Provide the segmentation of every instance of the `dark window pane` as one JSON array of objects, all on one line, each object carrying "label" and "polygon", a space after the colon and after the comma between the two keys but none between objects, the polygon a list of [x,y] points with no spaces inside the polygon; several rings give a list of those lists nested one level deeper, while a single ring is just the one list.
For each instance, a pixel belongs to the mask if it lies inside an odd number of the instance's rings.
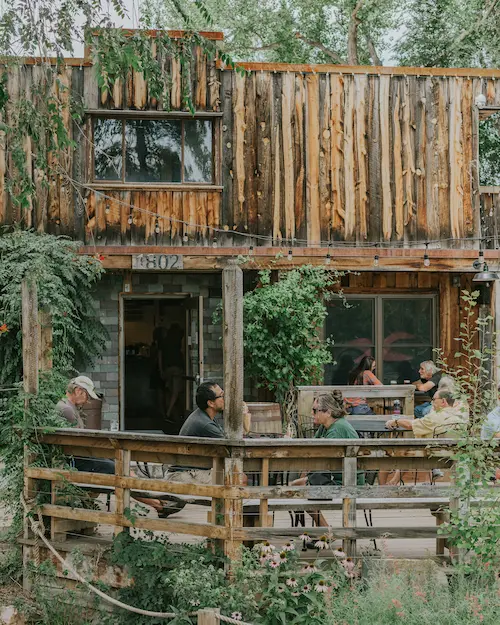
[{"label": "dark window pane", "polygon": [[337,347],[333,346],[332,353],[334,362],[325,366],[325,384],[330,385],[344,385],[348,384],[348,376],[350,371],[358,364],[362,357],[367,356],[374,356],[374,346],[363,346],[362,348],[352,347]]},{"label": "dark window pane", "polygon": [[393,348],[384,346],[383,365],[384,376],[383,374],[383,384],[390,384],[393,380],[399,384],[403,384],[407,380],[413,382],[419,379],[418,369],[421,362],[425,360],[433,360],[433,347],[430,345],[423,347],[401,347]]},{"label": "dark window pane", "polygon": [[351,299],[347,301],[349,307],[346,307],[340,299],[329,303],[328,308],[328,315],[326,321],[326,336],[330,336],[334,339],[335,343],[348,344],[374,344],[374,299]]},{"label": "dark window pane", "polygon": [[388,347],[399,344],[432,344],[432,300],[428,298],[408,299],[383,299],[383,322],[384,334],[383,339],[384,347]]},{"label": "dark window pane", "polygon": [[94,121],[94,178],[97,180],[121,180],[122,174],[122,120],[96,118]]},{"label": "dark window pane", "polygon": [[184,124],[185,139],[184,150],[184,176],[185,182],[201,182],[212,183],[212,171],[213,167],[212,162],[212,122],[205,120],[186,120]]},{"label": "dark window pane", "polygon": [[181,182],[181,121],[177,120],[127,120],[125,129],[126,141],[126,182]]}]

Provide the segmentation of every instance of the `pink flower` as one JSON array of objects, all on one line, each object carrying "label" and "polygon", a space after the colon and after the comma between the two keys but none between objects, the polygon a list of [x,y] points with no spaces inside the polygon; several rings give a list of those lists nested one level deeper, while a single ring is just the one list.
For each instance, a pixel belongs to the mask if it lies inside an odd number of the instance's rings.
[{"label": "pink flower", "polygon": [[231,614],[231,618],[233,618],[235,620],[242,620],[242,613],[240,612],[234,612]]},{"label": "pink flower", "polygon": [[288,542],[283,546],[283,551],[294,551],[295,549],[294,543]]},{"label": "pink flower", "polygon": [[294,578],[290,578],[286,580],[286,585],[290,587],[294,587],[294,588],[298,586],[298,583],[296,579]]},{"label": "pink flower", "polygon": [[345,569],[345,571],[350,573],[354,571],[355,565],[354,561],[350,558],[347,558],[341,562],[341,566]]},{"label": "pink flower", "polygon": [[302,589],[304,593],[307,593],[311,591],[311,586],[309,584],[305,584]]},{"label": "pink flower", "polygon": [[314,546],[319,550],[326,549],[328,546],[328,540],[326,536],[321,536],[319,540],[317,542],[316,541]]},{"label": "pink flower", "polygon": [[260,562],[261,566],[265,566],[269,559],[267,556],[263,556],[260,558]]},{"label": "pink flower", "polygon": [[402,605],[400,601],[396,599],[392,599],[392,603],[394,606],[394,607],[398,608],[398,609],[402,607]]},{"label": "pink flower", "polygon": [[347,557],[345,553],[343,551],[339,550],[333,550],[332,554],[336,557],[345,559]]},{"label": "pink flower", "polygon": [[286,563],[287,561],[287,553],[283,551],[279,555],[279,562],[282,563]]},{"label": "pink flower", "polygon": [[295,597],[300,596],[301,593],[296,591],[292,592],[291,595]]},{"label": "pink flower", "polygon": [[299,536],[299,540],[306,541],[310,540],[310,535],[306,532],[305,532]]},{"label": "pink flower", "polygon": [[275,547],[267,541],[259,545],[261,553],[265,554],[270,553],[274,551]]},{"label": "pink flower", "polygon": [[315,591],[318,592],[323,593],[328,592],[329,588],[325,581],[323,580],[319,580],[315,587]]},{"label": "pink flower", "polygon": [[285,592],[286,589],[284,585],[283,584],[279,584],[277,587],[277,592],[281,594],[281,593]]},{"label": "pink flower", "polygon": [[279,567],[279,563],[274,560],[270,560],[272,561],[269,561],[269,566],[274,569]]},{"label": "pink flower", "polygon": [[306,564],[303,568],[301,572],[304,573],[308,574],[309,573],[313,573],[317,571],[317,568],[312,564]]}]

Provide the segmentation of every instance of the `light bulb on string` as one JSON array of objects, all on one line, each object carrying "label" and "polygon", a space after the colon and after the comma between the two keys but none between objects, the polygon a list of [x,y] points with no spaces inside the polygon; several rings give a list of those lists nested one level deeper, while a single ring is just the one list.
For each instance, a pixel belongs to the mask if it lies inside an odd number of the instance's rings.
[{"label": "light bulb on string", "polygon": [[133,221],[133,219],[132,215],[129,215],[128,220],[127,220],[129,225],[132,225]]},{"label": "light bulb on string", "polygon": [[287,257],[288,261],[291,261],[293,258],[293,253],[291,248],[290,250],[289,248]]},{"label": "light bulb on string", "polygon": [[217,244],[217,240],[218,239],[214,238],[212,243],[212,247],[215,248],[217,248],[218,242]]},{"label": "light bulb on string", "polygon": [[331,247],[331,243],[330,242],[328,251],[326,255],[325,262],[326,265],[330,265],[331,263],[331,256],[330,251]]},{"label": "light bulb on string", "polygon": [[253,255],[254,251],[254,246],[252,245],[250,245],[249,250],[249,255]]},{"label": "light bulb on string", "polygon": [[184,233],[183,237],[183,241],[184,243],[188,243],[188,239],[189,241],[187,233]]},{"label": "light bulb on string", "polygon": [[373,265],[374,267],[378,267],[379,265],[379,255],[375,253],[373,261]]},{"label": "light bulb on string", "polygon": [[159,221],[158,218],[156,218],[155,223],[155,233],[158,234],[160,233]]},{"label": "light bulb on string", "polygon": [[428,253],[428,243],[426,243],[426,249],[424,255],[424,261],[423,263],[425,267],[429,267],[431,263],[430,264],[430,259]]},{"label": "light bulb on string", "polygon": [[109,202],[107,202],[105,208],[105,213],[108,214],[110,213],[110,206]]}]

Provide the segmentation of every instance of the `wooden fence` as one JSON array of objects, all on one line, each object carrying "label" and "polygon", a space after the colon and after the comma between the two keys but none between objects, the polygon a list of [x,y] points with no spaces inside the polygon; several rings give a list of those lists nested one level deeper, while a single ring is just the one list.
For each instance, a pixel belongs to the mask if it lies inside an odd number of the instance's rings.
[{"label": "wooden fence", "polygon": [[[451,468],[451,460],[457,441],[448,439],[361,439],[357,440],[295,439],[252,439],[242,440],[212,439],[70,429],[61,429],[54,433],[40,435],[42,443],[61,446],[67,455],[115,459],[115,475],[64,470],[57,468],[25,467],[25,493],[32,498],[40,486],[38,480],[50,480],[52,496],[51,502],[41,506],[42,515],[50,518],[53,533],[56,519],[84,521],[113,526],[115,534],[132,527],[140,529],[190,535],[222,541],[225,553],[233,560],[243,542],[298,537],[304,530],[298,527],[272,528],[272,510],[342,509],[342,526],[327,529],[331,535],[344,541],[344,547],[351,556],[356,554],[356,540],[388,536],[392,538],[437,538],[437,527],[356,527],[356,510],[371,508],[438,508],[440,524],[449,504],[458,506],[451,485],[356,486],[357,470],[390,470],[394,469],[428,471],[434,468]],[[131,490],[173,494],[209,506],[208,522],[177,519],[175,515],[166,519],[139,516],[132,519],[129,511]],[[130,476],[132,461],[212,469],[212,484],[191,484]],[[112,511],[73,508],[58,502],[56,484],[65,481],[114,491],[115,501]],[[280,484],[272,484],[271,476],[315,470],[343,471],[343,486],[289,486],[283,478]],[[325,533],[325,528],[316,527],[307,529],[312,538]],[[243,475],[234,469],[242,466],[249,483],[243,486]],[[439,538],[438,549],[443,552],[443,539]]]}]

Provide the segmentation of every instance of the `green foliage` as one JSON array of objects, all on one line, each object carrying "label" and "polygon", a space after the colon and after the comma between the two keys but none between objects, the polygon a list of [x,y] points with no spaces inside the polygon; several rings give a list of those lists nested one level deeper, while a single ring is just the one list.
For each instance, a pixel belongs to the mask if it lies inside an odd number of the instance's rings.
[{"label": "green foliage", "polygon": [[283,405],[288,395],[297,385],[312,384],[322,377],[324,365],[331,361],[330,342],[321,338],[321,333],[327,313],[326,301],[335,295],[331,289],[339,282],[339,274],[322,267],[304,266],[296,269],[280,272],[278,281],[272,282],[270,271],[260,271],[259,276],[260,284],[256,289],[247,293],[244,298],[244,343],[246,372],[256,380],[257,384],[275,392],[278,401]]},{"label": "green foliage", "polygon": [[[482,424],[487,414],[496,403],[497,394],[492,377],[492,360],[497,354],[496,340],[489,346],[482,344],[483,336],[492,336],[491,328],[492,318],[478,310],[478,292],[462,291],[464,314],[460,334],[456,339],[457,349],[455,357],[460,364],[451,368],[441,354],[440,363],[441,369],[454,378],[456,385],[456,395],[464,401],[468,401],[470,413],[468,424],[457,443],[457,449],[453,456],[455,467],[454,493],[460,503],[458,507],[450,510],[450,521],[439,528],[449,535],[453,544],[464,552],[462,564],[468,572],[487,567],[497,570],[500,563],[500,492],[491,486],[491,481],[500,462],[498,439],[482,440],[480,436]],[[477,496],[480,500],[480,505],[472,505]]]},{"label": "green foliage", "polygon": [[39,307],[51,314],[53,327],[53,366],[59,371],[72,372],[75,368],[89,365],[95,356],[101,352],[107,335],[104,327],[95,315],[94,302],[91,292],[95,283],[103,273],[102,263],[97,258],[77,254],[78,244],[63,238],[26,231],[16,231],[0,236],[0,326],[6,325],[7,331],[0,333],[0,383],[11,383],[20,379],[22,363],[21,336],[21,281],[28,276],[35,280],[38,288]]}]

